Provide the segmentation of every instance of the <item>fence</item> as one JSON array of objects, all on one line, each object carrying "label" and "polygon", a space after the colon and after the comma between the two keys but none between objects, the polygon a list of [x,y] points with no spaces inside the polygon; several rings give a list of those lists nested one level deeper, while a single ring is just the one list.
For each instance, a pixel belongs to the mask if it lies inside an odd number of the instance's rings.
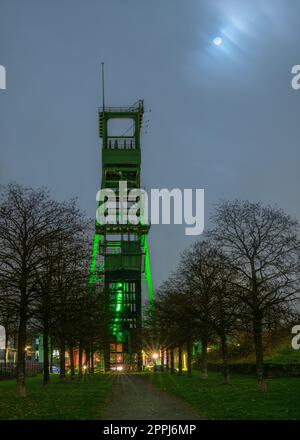
[{"label": "fence", "polygon": [[[15,378],[16,376],[16,363],[7,363],[5,366],[4,362],[0,363],[0,380],[5,379]],[[32,376],[42,372],[43,368],[43,363],[41,363],[33,361],[26,361],[25,366],[26,376]]]}]

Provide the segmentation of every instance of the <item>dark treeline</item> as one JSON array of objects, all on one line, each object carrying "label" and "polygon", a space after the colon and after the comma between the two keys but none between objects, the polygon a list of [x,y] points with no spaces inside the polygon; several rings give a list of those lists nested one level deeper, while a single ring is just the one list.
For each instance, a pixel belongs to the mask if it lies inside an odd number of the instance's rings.
[{"label": "dark treeline", "polygon": [[218,340],[222,355],[225,384],[230,382],[228,363],[228,340],[235,336],[246,332],[251,335],[255,351],[258,382],[259,389],[266,390],[263,368],[264,357],[263,336],[264,332],[271,332],[293,320],[296,313],[296,308],[299,297],[299,265],[300,247],[297,222],[280,209],[249,202],[237,200],[233,202],[223,202],[217,206],[212,217],[212,228],[201,241],[197,242],[182,254],[178,269],[158,289],[154,308],[152,307],[145,334],[148,341],[156,340],[161,347],[162,353],[167,353],[167,368],[174,373],[174,348],[178,349],[178,372],[182,375],[182,348],[186,348],[188,374],[192,373],[192,344],[200,340],[202,346],[201,359],[201,370],[203,378],[207,378],[207,351],[209,344]]},{"label": "dark treeline", "polygon": [[[184,349],[187,354],[188,375],[192,373],[192,353],[194,342],[201,342],[201,370],[203,378],[207,377],[207,356],[209,344],[217,340],[221,349],[225,383],[230,383],[228,342],[237,335],[246,333],[251,335],[255,352],[259,389],[266,390],[263,369],[264,355],[263,336],[266,331],[270,333],[294,319],[299,295],[299,263],[300,247],[297,222],[280,209],[246,201],[224,202],[217,206],[212,217],[212,228],[203,239],[197,242],[182,254],[177,270],[157,290],[155,303],[150,308],[144,331],[148,344],[160,346],[162,354],[166,354],[168,370],[174,372],[174,349],[178,350],[178,373],[182,374]],[[95,287],[92,291],[88,287],[90,251],[89,223],[76,205],[76,201],[58,202],[52,199],[46,189],[33,190],[12,184],[1,188],[0,209],[0,323],[6,330],[6,351],[9,339],[14,338],[17,351],[17,396],[25,396],[26,346],[29,335],[43,335],[44,366],[43,383],[47,387],[53,348],[58,348],[60,355],[60,376],[62,380],[66,377],[65,354],[68,350],[71,378],[75,376],[74,349],[78,352],[78,375],[83,375],[83,358],[91,373],[93,369],[94,352],[103,351],[108,321],[103,292]]]},{"label": "dark treeline", "polygon": [[95,290],[88,295],[88,267],[90,247],[88,224],[87,220],[79,210],[74,200],[67,202],[58,202],[52,199],[47,191],[43,189],[36,190],[24,188],[15,183],[2,188],[0,204],[0,323],[6,329],[6,351],[8,338],[14,336],[17,350],[17,393],[19,397],[25,396],[25,354],[28,335],[43,335],[44,368],[43,381],[45,386],[49,381],[49,361],[54,347],[59,349],[60,357],[60,376],[63,380],[66,374],[65,363],[65,353],[67,349],[70,355],[71,376],[75,375],[74,360],[74,348],[79,349],[79,374],[82,374],[82,359],[84,351],[90,369],[93,370],[93,352],[103,344],[101,338],[104,320],[102,314],[103,308],[103,295]]}]

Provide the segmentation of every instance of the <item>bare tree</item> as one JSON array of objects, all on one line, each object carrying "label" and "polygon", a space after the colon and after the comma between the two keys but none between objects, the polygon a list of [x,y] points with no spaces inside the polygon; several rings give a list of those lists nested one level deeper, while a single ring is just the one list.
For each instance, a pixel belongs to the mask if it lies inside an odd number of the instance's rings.
[{"label": "bare tree", "polygon": [[219,267],[215,264],[216,249],[207,241],[197,242],[189,249],[183,253],[179,266],[179,273],[182,280],[182,284],[189,293],[192,302],[195,315],[195,327],[197,330],[198,337],[201,341],[201,372],[204,379],[208,377],[207,364],[207,353],[209,342],[214,336],[215,332],[212,323],[213,312],[215,304],[214,297],[219,281]]},{"label": "bare tree", "polygon": [[220,342],[223,365],[224,384],[230,384],[229,364],[228,353],[228,338],[236,334],[237,330],[240,326],[243,314],[243,307],[236,294],[236,288],[232,286],[232,281],[235,280],[236,274],[228,265],[226,260],[218,249],[215,256],[216,261],[212,261],[210,262],[218,267],[217,280],[216,286],[214,290],[212,300],[213,304],[212,315],[212,325],[216,333],[220,337]]},{"label": "bare tree", "polygon": [[[64,379],[66,374],[65,363],[65,352],[68,347],[71,354],[70,360],[73,361],[72,357],[74,345],[74,340],[76,332],[76,328],[74,324],[78,318],[78,302],[83,290],[83,286],[88,277],[84,263],[87,259],[84,246],[82,244],[82,238],[77,235],[71,239],[60,241],[57,251],[57,263],[55,273],[55,328],[54,333],[56,338],[59,342],[60,362],[60,378]],[[86,285],[86,296],[88,292]]]},{"label": "bare tree", "polygon": [[203,378],[207,378],[207,355],[208,341],[214,339],[216,334],[220,339],[220,343],[223,363],[224,383],[229,384],[230,382],[228,360],[228,349],[227,345],[228,337],[236,331],[237,322],[241,319],[241,307],[235,293],[235,289],[231,283],[236,277],[236,273],[227,262],[226,258],[215,244],[211,240],[207,239],[196,243],[188,250],[183,255],[180,266],[180,269],[186,280],[185,284],[188,285],[192,295],[194,307],[198,314],[198,325],[200,338],[202,342],[201,365]]},{"label": "bare tree", "polygon": [[4,359],[4,368],[7,364],[8,354],[8,349],[9,341],[13,335],[17,332],[18,324],[18,318],[16,312],[16,308],[15,299],[13,293],[9,290],[8,286],[1,283],[0,286],[0,325],[4,326],[5,332]]},{"label": "bare tree", "polygon": [[43,385],[46,387],[50,379],[49,368],[49,340],[55,321],[55,285],[54,281],[56,256],[56,248],[55,244],[47,243],[47,245],[41,249],[41,254],[45,260],[45,263],[42,270],[38,270],[36,273],[36,298],[34,302],[33,327],[35,331],[42,334],[43,352]]},{"label": "bare tree", "polygon": [[171,276],[161,285],[156,294],[156,300],[154,310],[155,320],[159,323],[160,335],[159,341],[167,355],[167,369],[172,371],[174,368],[173,364],[174,348],[178,346],[179,362],[179,374],[182,374],[182,349],[185,344],[187,351],[187,365],[188,375],[191,376],[192,372],[192,346],[196,339],[198,332],[198,317],[194,305],[194,300],[192,292],[184,285],[185,280],[176,273]]},{"label": "bare tree", "polygon": [[236,293],[248,312],[251,320],[256,356],[256,362],[258,381],[258,385],[261,390],[266,390],[263,369],[263,347],[262,338],[263,330],[273,309],[278,314],[278,309],[296,300],[299,292],[299,252],[298,223],[277,207],[264,206],[260,203],[253,203],[237,200],[232,202],[228,201],[220,204],[217,208],[212,218],[215,223],[215,227],[210,235],[225,255],[231,266],[238,274],[238,278],[230,282],[236,289]]},{"label": "bare tree", "polygon": [[[62,235],[59,233],[55,240],[43,247],[41,250],[45,263],[42,270],[36,271],[36,287],[37,291],[34,316],[39,329],[43,334],[44,369],[43,380],[45,386],[50,380],[49,372],[49,342],[51,337],[60,334],[60,340],[68,338],[71,346],[75,336],[75,325],[78,321],[80,317],[78,310],[78,292],[87,294],[86,282],[87,278],[86,264],[87,260],[85,230],[86,222],[73,200],[72,201],[67,205],[65,205],[65,215],[68,220]],[[64,317],[63,328],[63,333],[59,330],[61,323],[61,313]],[[73,354],[73,350],[70,346],[70,357],[72,362],[74,359]],[[61,305],[63,305],[63,311],[59,310]],[[65,289],[67,283],[70,289]]]},{"label": "bare tree", "polygon": [[33,310],[33,303],[36,297],[36,273],[43,270],[45,260],[40,250],[59,236],[63,239],[64,233],[67,229],[68,221],[68,211],[65,204],[53,201],[46,190],[41,189],[37,190],[22,187],[16,184],[11,184],[3,188],[0,203],[0,276],[3,283],[9,287],[9,291],[13,292],[12,298],[15,304],[18,317],[17,356],[17,394],[20,398],[26,395],[25,384],[25,352],[27,324]]}]

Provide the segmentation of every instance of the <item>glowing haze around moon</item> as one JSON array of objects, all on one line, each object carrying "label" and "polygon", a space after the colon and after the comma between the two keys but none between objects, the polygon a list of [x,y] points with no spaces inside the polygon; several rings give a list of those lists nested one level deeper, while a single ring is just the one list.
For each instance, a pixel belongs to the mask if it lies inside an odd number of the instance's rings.
[{"label": "glowing haze around moon", "polygon": [[215,39],[214,37],[213,43],[217,46],[221,46],[223,42],[222,38],[220,37],[216,37]]}]

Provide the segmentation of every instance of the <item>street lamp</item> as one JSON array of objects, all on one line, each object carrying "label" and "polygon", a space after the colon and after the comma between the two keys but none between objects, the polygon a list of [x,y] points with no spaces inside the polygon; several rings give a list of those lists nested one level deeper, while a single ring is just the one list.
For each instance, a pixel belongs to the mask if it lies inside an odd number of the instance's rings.
[{"label": "street lamp", "polygon": [[153,360],[154,364],[154,371],[157,371],[157,367],[156,362],[159,356],[158,353],[154,352],[152,355]]}]

